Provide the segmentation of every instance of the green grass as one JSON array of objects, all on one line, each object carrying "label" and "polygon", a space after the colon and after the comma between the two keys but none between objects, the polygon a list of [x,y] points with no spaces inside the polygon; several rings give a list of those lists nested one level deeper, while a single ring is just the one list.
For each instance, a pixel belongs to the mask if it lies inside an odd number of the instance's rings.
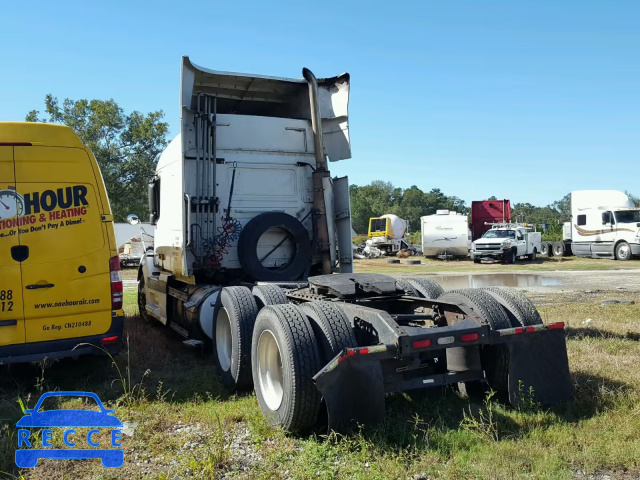
[{"label": "green grass", "polygon": [[[450,389],[435,389],[388,397],[385,424],[346,436],[314,434],[300,437],[287,435],[265,423],[253,394],[228,395],[216,380],[211,353],[186,348],[176,334],[162,326],[148,325],[135,316],[135,296],[129,288],[125,293],[129,347],[115,359],[123,377],[132,379],[126,396],[120,378],[108,357],[92,357],[60,361],[48,366],[17,365],[2,368],[0,379],[0,470],[29,478],[214,478],[224,474],[231,478],[410,478],[417,474],[430,478],[456,479],[463,478],[574,478],[577,471],[634,477],[640,476],[640,305],[599,306],[599,298],[590,299],[590,303],[559,302],[539,308],[546,321],[564,320],[569,325],[568,352],[576,393],[568,403],[552,409],[523,408],[520,412],[491,399],[471,402],[461,399]],[[21,398],[31,407],[42,392],[57,389],[94,391],[126,421],[138,423],[134,436],[124,437],[125,465],[119,470],[104,470],[98,461],[43,461],[33,470],[16,471],[13,461],[15,422],[22,414],[16,399]]]}]

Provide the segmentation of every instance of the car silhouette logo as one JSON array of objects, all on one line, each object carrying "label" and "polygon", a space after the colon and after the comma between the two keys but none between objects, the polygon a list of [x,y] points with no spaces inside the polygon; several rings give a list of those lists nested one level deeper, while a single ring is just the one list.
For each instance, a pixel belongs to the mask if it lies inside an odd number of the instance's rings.
[{"label": "car silhouette logo", "polygon": [[[100,458],[103,466],[110,468],[117,468],[122,466],[124,462],[124,452],[120,445],[122,422],[114,415],[115,411],[111,409],[106,409],[96,394],[91,392],[71,391],[48,392],[42,395],[33,409],[25,409],[25,415],[15,424],[18,428],[18,448],[15,453],[16,465],[20,468],[34,468],[40,458],[59,459],[83,459]],[[40,411],[44,400],[53,397],[87,397],[93,399],[99,407],[99,411],[75,409],[64,409]],[[94,440],[94,435],[100,432],[100,429],[110,429],[111,448],[75,448],[81,438],[74,428],[91,428],[86,435],[86,444],[91,447],[101,447],[100,443]],[[53,428],[60,428],[65,429],[63,433],[63,442],[68,448],[53,448],[51,441]],[[36,439],[30,440],[31,432],[27,429],[35,427],[42,428],[40,441],[42,448],[33,448],[36,444]]]}]

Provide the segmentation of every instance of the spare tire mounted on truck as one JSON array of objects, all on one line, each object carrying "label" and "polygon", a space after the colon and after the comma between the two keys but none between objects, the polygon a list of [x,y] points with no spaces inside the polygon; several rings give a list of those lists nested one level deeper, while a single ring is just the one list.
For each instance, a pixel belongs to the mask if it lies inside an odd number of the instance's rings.
[{"label": "spare tire mounted on truck", "polygon": [[[307,272],[311,265],[312,257],[311,241],[307,230],[300,221],[290,215],[280,212],[265,212],[251,219],[243,229],[238,242],[238,256],[244,272],[255,280],[270,281],[283,281],[299,279]],[[277,268],[268,268],[263,264],[267,258],[284,245],[287,241],[290,245],[291,250],[288,262]],[[264,253],[260,254],[258,250],[258,246],[261,239],[269,230],[277,230],[284,233],[284,238]]]}]

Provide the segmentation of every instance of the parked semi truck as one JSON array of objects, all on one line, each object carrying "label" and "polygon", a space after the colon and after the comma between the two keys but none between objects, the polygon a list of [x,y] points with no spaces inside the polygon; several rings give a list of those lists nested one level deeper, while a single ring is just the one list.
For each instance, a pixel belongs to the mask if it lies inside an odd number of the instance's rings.
[{"label": "parked semi truck", "polygon": [[300,432],[317,424],[321,408],[327,408],[329,428],[344,429],[354,422],[373,423],[383,419],[386,393],[453,384],[465,391],[490,387],[515,404],[530,387],[535,400],[547,405],[566,399],[571,391],[563,323],[544,325],[535,307],[520,293],[502,289],[464,289],[445,293],[437,283],[423,277],[393,278],[382,274],[352,274],[352,251],[347,178],[330,178],[327,162],[350,158],[348,112],[349,74],[319,80],[305,68],[302,80],[212,71],[195,65],[186,56],[182,62],[181,103],[181,132],[161,155],[150,191],[151,220],[156,225],[154,248],[140,264],[138,298],[141,317],[165,324],[192,342],[212,342],[216,370],[221,383],[231,390],[254,389],[261,410],[271,423]]},{"label": "parked semi truck", "polygon": [[504,263],[515,263],[517,258],[522,257],[532,260],[536,259],[541,247],[541,233],[532,231],[532,228],[525,224],[511,223],[497,223],[491,225],[489,230],[479,239],[472,243],[471,256],[475,263],[479,263],[483,260],[500,260]]},{"label": "parked semi truck", "polygon": [[636,208],[633,202],[625,192],[611,190],[584,190],[571,192],[571,220],[563,225],[563,242],[554,242],[551,246],[551,252],[557,256],[572,254],[580,257],[601,258],[607,258],[625,261],[629,260],[634,256],[640,256],[640,208]]},{"label": "parked semi truck", "polygon": [[511,209],[509,200],[502,200],[472,201],[471,210],[471,222],[472,240],[475,241],[484,235],[484,233],[490,229],[492,223],[503,222],[511,222]]},{"label": "parked semi truck", "polygon": [[456,257],[465,257],[469,254],[471,233],[468,224],[468,216],[446,210],[437,210],[435,214],[421,217],[422,249],[424,257],[439,257],[443,258]]},{"label": "parked semi truck", "polygon": [[408,221],[400,218],[392,214],[386,214],[379,217],[370,218],[369,223],[368,239],[364,251],[366,256],[394,255],[404,249],[409,249],[408,233],[409,227]]}]

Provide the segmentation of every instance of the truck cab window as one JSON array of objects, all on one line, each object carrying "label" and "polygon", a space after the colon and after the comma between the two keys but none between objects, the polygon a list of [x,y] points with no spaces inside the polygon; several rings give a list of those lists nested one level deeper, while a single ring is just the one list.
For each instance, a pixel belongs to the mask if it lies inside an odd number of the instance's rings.
[{"label": "truck cab window", "polygon": [[610,211],[609,211],[602,213],[602,224],[604,225],[611,224],[615,224],[615,221],[613,215]]},{"label": "truck cab window", "polygon": [[577,218],[577,225],[580,226],[586,225],[586,215],[582,214],[584,215],[578,215]]},{"label": "truck cab window", "polygon": [[640,211],[636,210],[630,210],[626,211],[617,211],[615,214],[615,220],[620,223],[640,223]]},{"label": "truck cab window", "polygon": [[524,238],[523,234],[521,234],[523,233],[518,231],[517,234],[517,240],[523,240]]}]

